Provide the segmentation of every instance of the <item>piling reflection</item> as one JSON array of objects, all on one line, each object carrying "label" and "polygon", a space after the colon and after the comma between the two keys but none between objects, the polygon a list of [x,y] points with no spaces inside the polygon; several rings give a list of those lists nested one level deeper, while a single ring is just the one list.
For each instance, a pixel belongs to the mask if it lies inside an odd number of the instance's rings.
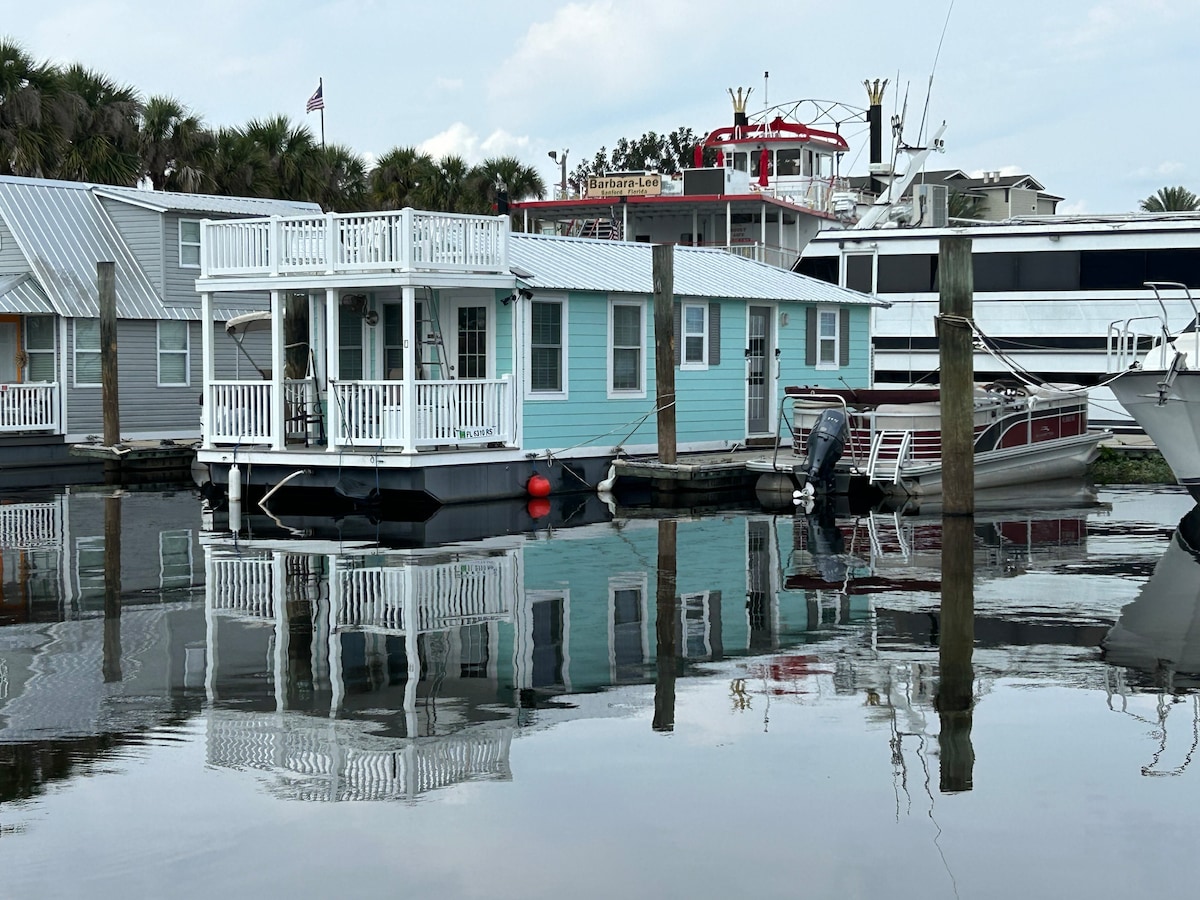
[{"label": "piling reflection", "polygon": [[940,723],[938,740],[940,752],[940,789],[944,792],[968,791],[973,788],[974,752],[971,737],[974,697],[974,672],[972,662],[974,639],[974,589],[975,521],[971,516],[946,516],[942,522],[942,576],[939,633],[939,679],[936,702]]}]

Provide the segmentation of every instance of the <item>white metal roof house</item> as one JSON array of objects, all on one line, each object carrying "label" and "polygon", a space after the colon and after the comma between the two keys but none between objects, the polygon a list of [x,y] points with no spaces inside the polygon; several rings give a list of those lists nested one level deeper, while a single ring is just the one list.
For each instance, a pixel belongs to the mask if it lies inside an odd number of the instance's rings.
[{"label": "white metal roof house", "polygon": [[[47,463],[67,460],[69,445],[102,432],[97,262],[115,262],[121,432],[124,439],[196,439],[199,435],[198,385],[199,304],[194,284],[200,269],[200,220],[317,211],[315,204],[157,192],[93,184],[0,176],[0,459],[8,472],[25,468],[25,483],[46,483]],[[231,295],[225,299],[237,310],[244,311],[246,298]],[[212,313],[223,318],[230,312],[219,308]]]},{"label": "white metal roof house", "polygon": [[[532,474],[545,475],[555,491],[594,490],[617,454],[653,453],[657,449],[652,251],[650,244],[511,234],[509,218],[405,211],[291,216],[204,223],[199,289],[204,327],[204,436],[198,455],[218,488],[227,484],[233,465],[248,490],[330,489],[354,500],[394,493],[396,503],[438,504],[524,496]],[[728,449],[752,439],[775,440],[782,384],[869,385],[869,308],[875,301],[861,294],[718,250],[679,246],[674,253],[677,442],[679,452]],[[264,377],[244,378],[220,370],[230,337],[213,329],[214,310],[248,291],[270,298],[272,316],[230,324],[271,330],[270,356],[258,366]]]}]

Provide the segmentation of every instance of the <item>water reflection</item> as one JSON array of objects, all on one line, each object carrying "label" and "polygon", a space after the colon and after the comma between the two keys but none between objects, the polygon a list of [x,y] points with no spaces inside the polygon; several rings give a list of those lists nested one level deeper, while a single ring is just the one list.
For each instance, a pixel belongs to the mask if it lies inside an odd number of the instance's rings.
[{"label": "water reflection", "polygon": [[[731,511],[657,519],[612,513],[594,497],[536,512],[515,505],[496,512],[512,531],[481,540],[420,549],[412,524],[245,516],[243,533],[202,527],[197,499],[188,495],[72,495],[0,505],[5,628],[0,629],[0,753],[5,755],[0,800],[32,796],[46,781],[87,771],[88,764],[193,718],[203,723],[206,762],[221,769],[257,771],[273,795],[299,799],[416,799],[454,783],[511,779],[514,738],[571,720],[643,714],[655,732],[679,731],[679,679],[721,677],[734,712],[759,717],[770,730],[770,702],[825,703],[831,698],[858,698],[865,721],[885,724],[898,792],[908,791],[908,768],[937,746],[942,792],[975,787],[974,703],[1000,679],[1019,670],[1063,684],[1104,685],[1114,709],[1143,714],[1127,698],[1147,689],[1163,698],[1147,721],[1163,732],[1172,709],[1195,711],[1197,568],[1197,512],[1186,516],[1152,576],[1115,625],[1120,599],[1047,596],[1042,576],[1075,579],[1114,568],[1112,552],[1090,553],[1088,532],[1106,534],[1105,507],[988,513],[969,520],[818,510],[808,517]],[[1147,772],[1176,771],[1181,764],[1163,748]],[[984,590],[979,585],[1003,585],[1002,604]],[[653,690],[603,699],[629,685]]]}]

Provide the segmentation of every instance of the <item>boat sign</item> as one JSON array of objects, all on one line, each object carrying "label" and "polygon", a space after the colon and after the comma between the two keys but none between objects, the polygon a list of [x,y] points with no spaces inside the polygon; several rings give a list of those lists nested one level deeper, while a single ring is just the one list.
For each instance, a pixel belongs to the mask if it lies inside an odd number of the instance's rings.
[{"label": "boat sign", "polygon": [[662,192],[661,176],[656,173],[632,173],[628,174],[603,176],[588,176],[586,184],[586,196],[600,198],[630,196],[659,196]]}]

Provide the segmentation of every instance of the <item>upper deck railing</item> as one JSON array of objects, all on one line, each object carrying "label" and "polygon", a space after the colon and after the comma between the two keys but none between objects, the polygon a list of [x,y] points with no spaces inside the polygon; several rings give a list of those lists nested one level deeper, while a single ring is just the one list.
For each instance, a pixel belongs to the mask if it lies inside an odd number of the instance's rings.
[{"label": "upper deck railing", "polygon": [[201,230],[201,277],[365,273],[374,271],[419,270],[508,274],[509,217],[423,212],[408,208],[398,211],[261,218],[203,222]]}]

